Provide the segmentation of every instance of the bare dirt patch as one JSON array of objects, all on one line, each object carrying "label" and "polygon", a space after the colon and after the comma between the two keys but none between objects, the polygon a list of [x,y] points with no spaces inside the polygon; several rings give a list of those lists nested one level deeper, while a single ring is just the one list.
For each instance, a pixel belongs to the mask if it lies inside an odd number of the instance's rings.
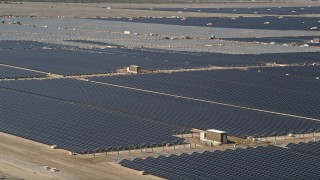
[{"label": "bare dirt patch", "polygon": [[[49,145],[45,145],[21,138],[3,133],[0,133],[0,168],[3,173],[0,175],[5,174],[13,178],[13,177],[27,179],[161,179],[152,175],[143,176],[139,174],[139,172],[123,167],[113,162],[101,161],[97,162],[92,158],[79,158],[76,156],[72,156],[68,155],[68,151],[51,149]],[[48,166],[52,168],[57,168],[60,172],[53,172],[44,169],[44,166]]]}]

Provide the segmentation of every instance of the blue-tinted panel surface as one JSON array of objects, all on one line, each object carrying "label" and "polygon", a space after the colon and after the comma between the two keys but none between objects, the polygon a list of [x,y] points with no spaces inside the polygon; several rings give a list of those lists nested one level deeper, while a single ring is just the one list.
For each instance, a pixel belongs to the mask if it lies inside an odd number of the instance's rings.
[{"label": "blue-tinted panel surface", "polygon": [[179,156],[173,155],[166,157],[161,156],[157,158],[152,158],[128,160],[121,161],[120,164],[133,169],[146,171],[148,173],[167,179],[206,179],[210,180],[215,179],[318,179],[320,176],[320,157],[297,152],[283,148],[270,146],[268,147],[263,147],[243,149],[210,152],[206,151],[202,153],[184,154]]},{"label": "blue-tinted panel surface", "polygon": [[218,129],[226,131],[232,135],[241,136],[257,134],[262,135],[285,132],[295,132],[303,130],[320,129],[320,122],[291,117],[284,116],[244,109],[184,99],[173,96],[166,96],[158,94],[139,91],[118,87],[108,85],[70,79],[57,79],[55,80],[10,81],[0,82],[0,87],[3,87],[53,98],[70,101],[97,108],[102,108],[123,113],[129,116],[135,116],[148,119],[152,121],[161,122],[182,127],[205,129]]},{"label": "blue-tinted panel surface", "polygon": [[[319,18],[313,17],[287,17],[279,18],[275,16],[265,16],[263,17],[242,17],[234,19],[228,18],[189,18],[182,20],[179,18],[135,18],[132,20],[127,18],[107,19],[99,19],[102,20],[124,21],[148,23],[163,24],[190,26],[214,27],[229,28],[254,29],[280,30],[298,30],[315,31],[319,31],[319,24],[320,26]],[[208,26],[207,23],[212,23],[212,26]],[[318,28],[312,28],[316,26]],[[269,22],[268,24],[264,22]]]},{"label": "blue-tinted panel surface", "polygon": [[[284,76],[282,75],[297,77],[306,77],[314,79],[319,79],[320,77],[320,66],[316,65],[317,66],[311,66],[293,67],[281,67],[263,68],[259,68],[260,72],[263,73],[278,74]],[[317,82],[316,80],[315,82]]]},{"label": "blue-tinted panel surface", "polygon": [[118,76],[90,78],[93,80],[143,89],[178,95],[230,104],[277,112],[309,117],[320,118],[320,114],[319,110],[320,104],[320,80],[307,78],[303,78],[267,73],[259,73],[258,70],[216,70],[214,71],[204,71],[186,72],[166,74],[167,73],[138,75],[134,76]]},{"label": "blue-tinted panel surface", "polygon": [[319,142],[314,142],[304,143],[302,142],[298,144],[292,144],[292,143],[286,146],[289,148],[289,149],[300,152],[306,153],[308,154],[320,156],[320,142],[318,141]]},{"label": "blue-tinted panel surface", "polygon": [[319,6],[311,6],[291,7],[282,7],[278,6],[280,7],[262,7],[254,8],[256,7],[240,8],[155,8],[149,9],[145,8],[142,10],[167,11],[171,11],[192,12],[196,12],[215,13],[220,13],[241,14],[260,14],[281,15],[285,15],[306,14],[319,14],[320,12],[319,10],[320,8]]},{"label": "blue-tinted panel surface", "polygon": [[[139,65],[146,69],[176,69],[215,66],[243,66],[263,64],[269,62],[273,62],[291,64],[291,63],[320,62],[319,58],[320,54],[319,52],[311,53],[286,53],[272,54],[250,55],[238,55],[211,53],[196,53],[147,50],[136,50],[116,48],[117,49],[95,50],[90,50],[77,49],[73,50],[59,49],[59,47],[55,47],[51,49],[34,48],[38,45],[20,44],[19,48],[5,48],[1,50],[1,54],[0,63],[46,72],[54,73],[64,75],[88,74],[103,73],[109,73],[114,71],[119,68],[126,67],[133,64]],[[11,44],[15,47],[14,43]]]},{"label": "blue-tinted panel surface", "polygon": [[[223,40],[227,40],[243,42],[254,42],[269,43],[274,42],[280,44],[298,43],[308,43],[315,38],[320,38],[320,36],[300,36],[296,37],[274,37],[256,38],[222,38]],[[318,45],[318,43],[311,43],[308,45]]]},{"label": "blue-tinted panel surface", "polygon": [[15,68],[2,66],[0,64],[0,79],[6,79],[23,78],[27,78],[42,77],[46,76],[46,74],[40,73],[24,70],[19,69]]},{"label": "blue-tinted panel surface", "polygon": [[93,152],[96,150],[103,151],[109,148],[122,148],[137,147],[143,145],[153,145],[176,142],[182,143],[182,139],[172,136],[174,132],[182,128],[162,123],[158,123],[149,119],[135,116],[130,116],[124,113],[90,106],[65,100],[41,96],[35,94],[12,90],[4,88],[0,88],[0,98],[1,102],[0,111],[0,132],[11,134],[46,144],[52,145],[54,144],[64,149],[80,153]]}]

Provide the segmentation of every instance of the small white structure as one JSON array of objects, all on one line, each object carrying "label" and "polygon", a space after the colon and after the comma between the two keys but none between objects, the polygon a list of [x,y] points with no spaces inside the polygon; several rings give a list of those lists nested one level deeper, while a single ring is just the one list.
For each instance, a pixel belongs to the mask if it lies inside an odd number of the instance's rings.
[{"label": "small white structure", "polygon": [[53,145],[52,144],[51,149],[58,149],[58,145]]},{"label": "small white structure", "polygon": [[142,175],[147,175],[147,172],[143,171],[139,171],[139,174]]},{"label": "small white structure", "polygon": [[290,137],[294,137],[296,136],[292,133],[289,133],[288,136]]},{"label": "small white structure", "polygon": [[127,72],[132,73],[141,73],[142,72],[142,68],[140,66],[134,65],[129,65],[131,66],[127,67]]},{"label": "small white structure", "polygon": [[214,145],[221,144],[227,144],[227,133],[224,131],[217,130],[213,129],[208,129],[208,130],[200,132],[200,141],[208,142],[209,143]]},{"label": "small white structure", "polygon": [[124,31],[124,34],[131,34],[131,32],[129,31]]},{"label": "small white structure", "polygon": [[51,168],[50,171],[53,172],[58,172],[59,170],[55,168]]}]

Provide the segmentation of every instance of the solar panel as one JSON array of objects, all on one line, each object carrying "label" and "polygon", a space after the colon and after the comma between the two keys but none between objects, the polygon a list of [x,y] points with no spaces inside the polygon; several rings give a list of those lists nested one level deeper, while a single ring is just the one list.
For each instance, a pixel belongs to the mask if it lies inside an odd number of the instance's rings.
[{"label": "solar panel", "polygon": [[16,43],[20,43],[16,49],[5,48],[1,50],[1,56],[0,63],[14,66],[63,75],[73,75],[86,74],[109,73],[114,72],[120,68],[127,67],[133,64],[137,64],[145,69],[151,70],[166,69],[188,69],[215,66],[239,66],[260,65],[268,62],[287,63],[292,63],[319,62],[319,52],[284,53],[253,55],[243,55],[239,54],[235,55],[230,54],[210,53],[203,53],[177,52],[161,50],[156,50],[150,49],[144,50],[113,48],[104,50],[98,49],[87,50],[79,48],[66,48],[63,46],[42,43],[10,41],[0,41],[0,49],[1,47],[1,42],[5,43],[10,42],[8,48],[12,43],[12,48]]},{"label": "solar panel", "polygon": [[[131,76],[121,76],[101,77],[91,78],[92,80],[148,90],[204,100],[252,108],[307,117],[320,118],[318,109],[320,101],[319,90],[320,87],[319,80],[315,79],[302,78],[297,77],[262,72],[267,71],[276,71],[282,68],[266,68],[262,68],[261,72],[256,69],[246,71],[242,70],[225,70],[203,71],[186,72],[170,73],[146,74]],[[305,73],[309,73],[309,69],[306,69]],[[317,66],[313,69],[319,69]],[[289,69],[294,67],[284,69]]]},{"label": "solar panel", "polygon": [[287,147],[292,150],[295,151],[309,154],[314,155],[320,156],[320,143],[317,141],[313,142],[310,142],[306,143],[302,142],[297,144],[290,143],[290,144],[285,147]]},{"label": "solar panel", "polygon": [[196,101],[153,93],[149,93],[125,88],[72,79],[54,79],[50,80],[13,81],[0,82],[0,87],[29,94],[34,94],[43,97],[48,97],[65,101],[72,103],[78,103],[83,105],[97,108],[101,108],[126,114],[132,116],[142,117],[156,122],[168,124],[180,127],[204,129],[219,129],[228,132],[230,135],[241,136],[257,134],[264,134],[265,136],[275,132],[296,132],[304,129],[306,131],[310,129],[320,129],[320,123],[316,121],[312,121],[293,117],[288,117],[279,115],[232,107]]},{"label": "solar panel", "polygon": [[2,66],[0,64],[0,79],[10,79],[27,78],[35,78],[44,77],[47,75],[43,73],[41,73],[30,71],[24,70],[10,67]]},{"label": "solar panel", "polygon": [[302,6],[298,7],[294,6],[296,7],[280,7],[282,8],[274,7],[257,7],[237,8],[151,8],[153,9],[147,8],[137,8],[140,9],[144,10],[161,11],[174,11],[179,12],[177,11],[186,12],[197,12],[214,13],[218,13],[239,14],[258,14],[279,15],[286,15],[307,14],[319,14],[319,6],[314,6],[310,7]]},{"label": "solar panel", "polygon": [[[260,72],[264,73],[277,74],[284,76],[303,77],[305,77],[315,79],[320,79],[320,66],[317,66],[315,62],[315,66],[308,66],[290,67],[282,67],[264,68],[259,68]],[[306,81],[308,81],[307,79]]]},{"label": "solar panel", "polygon": [[153,158],[128,160],[123,160],[119,163],[123,166],[138,170],[142,170],[148,173],[167,179],[293,179],[317,179],[320,175],[320,171],[319,167],[320,163],[320,158],[314,156],[293,151],[289,149],[271,146],[264,147],[241,149],[226,151],[205,152],[200,154],[198,153],[189,154],[185,155]]},{"label": "solar panel", "polygon": [[74,102],[46,96],[40,96],[35,94],[2,88],[0,88],[1,95],[0,131],[3,132],[50,145],[58,145],[58,147],[78,153],[92,153],[98,149],[102,152],[109,148],[114,148],[118,147],[129,148],[139,147],[143,144],[156,146],[159,143],[182,143],[183,139],[173,136],[173,132],[181,129],[181,127],[157,122],[142,117],[132,116],[123,113]]},{"label": "solar panel", "polygon": [[[315,30],[310,28],[318,26],[318,17],[287,17],[279,18],[276,16],[262,16],[260,17],[242,17],[234,19],[226,17],[220,17],[198,18],[186,18],[185,20],[181,20],[181,18],[134,18],[132,21],[127,18],[104,19],[102,18],[96,20],[120,21],[133,22],[148,23],[161,24],[172,25],[189,26],[212,27],[230,28],[253,29],[280,30],[293,30],[316,31],[320,31],[317,29]],[[269,22],[268,24],[264,24],[264,22]]]}]

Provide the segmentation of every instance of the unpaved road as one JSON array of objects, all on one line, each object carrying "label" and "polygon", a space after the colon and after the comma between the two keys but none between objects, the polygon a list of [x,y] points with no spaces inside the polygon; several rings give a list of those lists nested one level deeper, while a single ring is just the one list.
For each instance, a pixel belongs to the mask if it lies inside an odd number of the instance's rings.
[{"label": "unpaved road", "polygon": [[[52,150],[49,146],[0,132],[0,169],[3,174],[11,175],[11,177],[35,180],[40,179],[114,179],[133,179],[161,179],[157,177],[149,175],[141,175],[136,171],[124,167],[112,162],[100,161],[102,160],[97,161],[91,156],[86,158],[75,156],[70,156],[67,151],[61,150]],[[61,171],[59,172],[51,172],[43,168],[43,166],[55,167]]]}]

